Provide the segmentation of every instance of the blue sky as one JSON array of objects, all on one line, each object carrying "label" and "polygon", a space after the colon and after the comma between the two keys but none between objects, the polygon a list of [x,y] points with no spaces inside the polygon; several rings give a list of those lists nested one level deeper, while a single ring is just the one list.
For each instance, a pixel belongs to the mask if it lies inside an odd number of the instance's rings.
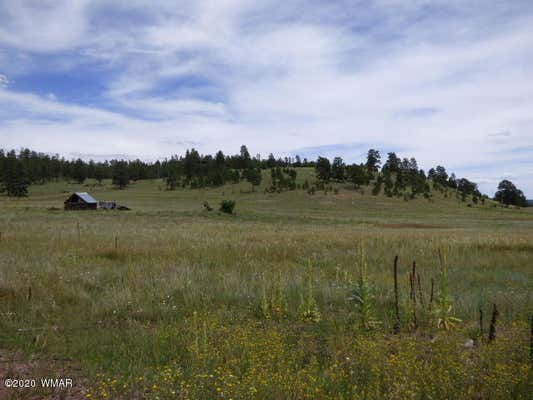
[{"label": "blue sky", "polygon": [[192,145],[205,154],[219,149],[236,154],[241,144],[247,144],[252,154],[299,154],[308,157],[340,155],[348,161],[359,161],[369,146],[415,158],[424,169],[440,164],[479,183],[484,192],[492,194],[501,178],[511,179],[533,199],[533,3],[529,1],[434,0],[317,1],[231,0],[191,1],[91,0],[0,0],[0,148],[30,147],[40,151],[97,159],[114,155],[151,160],[182,152]]}]

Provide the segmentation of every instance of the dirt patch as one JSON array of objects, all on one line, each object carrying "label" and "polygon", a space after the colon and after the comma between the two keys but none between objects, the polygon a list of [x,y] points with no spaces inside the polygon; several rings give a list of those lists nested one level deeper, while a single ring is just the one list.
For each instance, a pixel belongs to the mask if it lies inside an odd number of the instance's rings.
[{"label": "dirt patch", "polygon": [[[18,352],[0,349],[0,399],[13,400],[17,399],[34,400],[77,400],[86,399],[85,395],[87,387],[87,381],[83,376],[80,368],[75,365],[71,360],[36,358],[31,359]],[[53,384],[57,387],[49,387]]]},{"label": "dirt patch", "polygon": [[375,226],[385,228],[397,228],[395,229],[402,228],[427,229],[445,229],[449,227],[445,225],[430,224],[416,223],[376,223]]}]

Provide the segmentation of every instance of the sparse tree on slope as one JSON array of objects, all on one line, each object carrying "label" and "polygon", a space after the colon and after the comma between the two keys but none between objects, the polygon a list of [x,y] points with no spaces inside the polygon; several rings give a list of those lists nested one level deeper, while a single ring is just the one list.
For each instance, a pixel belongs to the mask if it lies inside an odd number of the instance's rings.
[{"label": "sparse tree on slope", "polygon": [[369,174],[373,174],[379,171],[379,168],[381,164],[381,157],[379,151],[374,149],[370,149],[367,154],[367,160],[366,164],[367,170]]},{"label": "sparse tree on slope", "polygon": [[262,180],[262,176],[261,169],[259,168],[250,168],[244,171],[245,180],[246,179],[252,186],[252,191],[255,191],[255,187],[260,185]]},{"label": "sparse tree on slope", "polygon": [[333,179],[339,182],[340,182],[344,181],[345,177],[345,165],[341,157],[335,157],[331,168],[331,174]]},{"label": "sparse tree on slope", "polygon": [[365,185],[369,183],[370,178],[368,174],[365,166],[361,164],[362,165],[352,164],[347,169],[348,176],[348,180],[353,184],[355,189],[358,189],[361,185]]},{"label": "sparse tree on slope", "polygon": [[383,166],[382,171],[384,172],[386,171],[396,173],[400,170],[400,166],[401,162],[400,158],[393,152],[389,152],[387,160]]},{"label": "sparse tree on slope", "polygon": [[525,197],[522,191],[515,186],[511,181],[507,180],[502,180],[498,186],[498,190],[495,194],[494,199],[502,204],[520,206],[527,206],[527,202]]},{"label": "sparse tree on slope", "polygon": [[242,145],[240,149],[239,164],[239,168],[244,170],[249,168],[252,166],[252,162],[250,154],[246,146]]},{"label": "sparse tree on slope", "polygon": [[327,158],[323,157],[319,157],[317,160],[315,169],[316,171],[317,178],[321,181],[326,183],[330,181],[331,175],[331,166],[330,162]]}]

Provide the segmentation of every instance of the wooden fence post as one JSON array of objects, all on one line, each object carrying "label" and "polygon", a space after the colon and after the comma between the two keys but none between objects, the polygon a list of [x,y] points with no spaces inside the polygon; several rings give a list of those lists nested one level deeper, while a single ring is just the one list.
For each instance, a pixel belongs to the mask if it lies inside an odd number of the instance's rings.
[{"label": "wooden fence post", "polygon": [[394,334],[398,334],[400,331],[400,323],[399,304],[398,281],[398,255],[396,255],[394,261],[394,283],[395,305],[395,321],[393,329]]},{"label": "wooden fence post", "polygon": [[491,321],[489,331],[489,342],[490,342],[496,339],[496,326],[497,318],[499,314],[496,304],[493,304],[493,308]]},{"label": "wooden fence post", "polygon": [[533,367],[533,313],[531,316],[531,323],[530,340],[530,360]]},{"label": "wooden fence post", "polygon": [[482,341],[484,337],[484,329],[483,314],[483,310],[481,304],[479,307],[479,319],[480,337]]}]

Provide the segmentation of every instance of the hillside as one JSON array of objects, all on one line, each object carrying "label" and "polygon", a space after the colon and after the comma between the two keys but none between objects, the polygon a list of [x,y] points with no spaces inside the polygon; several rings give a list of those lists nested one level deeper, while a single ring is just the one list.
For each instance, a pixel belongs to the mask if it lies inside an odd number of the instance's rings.
[{"label": "hillside", "polygon": [[[82,383],[85,398],[176,399],[221,398],[222,391],[229,398],[281,398],[316,399],[359,398],[361,392],[395,393],[391,398],[406,398],[414,391],[438,399],[469,399],[474,387],[481,398],[507,399],[510,393],[530,394],[528,335],[533,275],[530,262],[533,251],[533,209],[502,208],[489,201],[476,205],[436,193],[430,201],[421,197],[411,200],[370,195],[367,187],[357,192],[336,184],[338,191],[316,191],[314,196],[303,190],[265,193],[268,177],[253,193],[248,182],[216,188],[166,190],[162,180],[140,181],[123,190],[114,189],[108,181],[78,185],[59,182],[31,186],[30,196],[18,199],[0,196],[0,313],[0,348],[4,357],[20,360],[14,366],[32,376],[54,372],[55,360],[70,360],[66,371]],[[63,202],[71,191],[87,191],[100,200],[115,200],[130,207],[131,211],[62,211]],[[481,305],[487,320],[493,303],[498,307],[497,339],[490,346],[480,339],[477,314]],[[393,261],[399,255],[400,335],[394,334]],[[416,304],[409,300],[409,277],[415,260],[420,283]],[[226,215],[216,211],[222,198],[236,200],[236,215]],[[352,299],[365,288],[365,311]],[[444,257],[447,273],[444,277],[439,254]],[[408,382],[408,388],[397,387],[394,382]],[[30,360],[41,359],[40,370]],[[204,210],[206,200],[215,210]],[[474,338],[476,347],[464,348]],[[503,395],[492,396],[495,386]],[[40,391],[38,399],[53,392]],[[413,326],[413,303],[417,320]],[[454,371],[453,380],[445,371]]]},{"label": "hillside", "polygon": [[[444,226],[460,226],[477,223],[481,221],[499,221],[502,225],[516,219],[521,219],[530,214],[502,208],[492,201],[488,200],[484,204],[473,205],[469,198],[464,202],[450,192],[445,195],[437,191],[432,191],[432,196],[430,200],[420,197],[407,201],[400,197],[389,198],[382,193],[376,196],[371,194],[371,187],[362,187],[355,191],[350,184],[330,183],[334,191],[317,190],[313,195],[304,190],[284,191],[280,193],[269,193],[265,191],[271,184],[269,171],[263,171],[264,176],[262,184],[252,192],[251,185],[246,182],[225,185],[217,188],[167,190],[163,180],[149,180],[132,183],[126,190],[116,190],[109,180],[100,184],[90,179],[84,184],[75,184],[62,181],[41,185],[32,185],[28,198],[13,200],[0,196],[0,204],[6,207],[13,207],[44,211],[49,208],[61,209],[68,193],[79,191],[87,191],[99,200],[113,200],[132,208],[134,214],[155,213],[171,213],[175,215],[198,215],[207,216],[203,207],[204,200],[216,208],[222,199],[232,199],[237,201],[237,219],[265,219],[288,218],[294,221],[353,224],[379,222],[386,220],[392,223],[406,223],[423,220],[429,223],[438,223]],[[300,185],[306,181],[315,182],[313,168],[299,168],[296,182]]]}]

